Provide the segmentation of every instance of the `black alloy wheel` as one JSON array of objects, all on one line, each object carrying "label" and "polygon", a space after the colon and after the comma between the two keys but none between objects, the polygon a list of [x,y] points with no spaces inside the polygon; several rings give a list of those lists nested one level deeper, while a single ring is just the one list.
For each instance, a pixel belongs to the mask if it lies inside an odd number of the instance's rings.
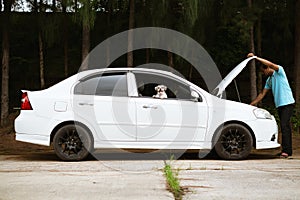
[{"label": "black alloy wheel", "polygon": [[215,151],[220,158],[227,160],[237,160],[246,159],[249,155],[251,151],[253,144],[253,142],[251,134],[247,128],[239,124],[226,124],[220,132],[214,147]]},{"label": "black alloy wheel", "polygon": [[89,133],[82,127],[78,125],[71,124],[63,127],[58,130],[54,137],[53,142],[54,149],[57,156],[61,159],[67,161],[79,161],[85,159],[89,154],[89,153],[92,149],[92,141],[93,141]]}]

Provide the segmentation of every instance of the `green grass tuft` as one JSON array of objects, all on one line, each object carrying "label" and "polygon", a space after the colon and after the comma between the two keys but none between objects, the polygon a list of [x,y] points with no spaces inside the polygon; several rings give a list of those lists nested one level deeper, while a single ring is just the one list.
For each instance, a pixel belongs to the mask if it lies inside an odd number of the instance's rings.
[{"label": "green grass tuft", "polygon": [[165,162],[164,172],[166,177],[167,183],[169,190],[173,193],[175,200],[181,200],[183,195],[183,191],[180,185],[178,177],[178,173],[174,173],[170,164],[168,164]]}]

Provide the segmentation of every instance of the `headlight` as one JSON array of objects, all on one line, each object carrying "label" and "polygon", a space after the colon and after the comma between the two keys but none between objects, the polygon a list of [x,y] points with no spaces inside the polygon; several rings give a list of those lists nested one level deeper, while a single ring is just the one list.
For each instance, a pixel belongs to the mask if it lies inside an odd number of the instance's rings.
[{"label": "headlight", "polygon": [[256,117],[256,118],[263,119],[272,119],[272,115],[267,111],[263,109],[258,108],[253,110],[254,114]]}]

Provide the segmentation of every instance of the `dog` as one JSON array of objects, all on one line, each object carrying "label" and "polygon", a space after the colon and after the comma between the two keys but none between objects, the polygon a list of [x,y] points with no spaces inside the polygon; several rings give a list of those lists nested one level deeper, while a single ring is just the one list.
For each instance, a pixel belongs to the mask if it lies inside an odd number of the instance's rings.
[{"label": "dog", "polygon": [[154,88],[157,92],[157,94],[152,96],[155,98],[159,98],[161,99],[168,98],[166,92],[165,92],[167,89],[168,88],[164,85],[158,85]]}]

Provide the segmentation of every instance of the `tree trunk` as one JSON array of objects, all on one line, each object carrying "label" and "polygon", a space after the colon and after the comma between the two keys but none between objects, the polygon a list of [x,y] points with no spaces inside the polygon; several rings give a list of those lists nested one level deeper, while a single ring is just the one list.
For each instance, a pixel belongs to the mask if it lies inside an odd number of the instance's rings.
[{"label": "tree trunk", "polygon": [[188,80],[192,82],[193,66],[194,65],[190,65],[189,71]]},{"label": "tree trunk", "polygon": [[65,77],[68,77],[68,24],[67,19],[66,2],[67,4],[66,0],[63,0],[62,3],[64,17],[63,15],[63,26],[64,32],[63,30],[64,34],[63,33],[64,40],[64,73]]},{"label": "tree trunk", "polygon": [[134,4],[135,4],[134,0],[130,0],[130,3],[129,8],[130,6],[129,15],[129,24],[128,39],[128,43],[127,60],[127,66],[129,67],[133,67],[133,36],[133,32],[130,30],[134,28],[134,22],[135,24],[134,17]]},{"label": "tree trunk", "polygon": [[82,27],[83,25],[82,34],[82,63],[85,65],[80,68],[83,70],[87,70],[88,68],[88,62],[84,62],[84,61],[88,55],[90,48],[90,26],[88,24],[84,24],[83,22]]},{"label": "tree trunk", "polygon": [[[106,52],[106,66],[109,66],[111,61],[110,56],[111,56],[110,53],[111,48],[110,50],[111,43],[110,45],[110,40],[107,41]],[[108,27],[111,23],[111,18],[113,11],[112,7],[110,5],[108,8],[107,19],[107,21],[106,22]]]},{"label": "tree trunk", "polygon": [[78,12],[78,8],[77,3],[78,5],[78,0],[74,0],[74,10],[76,14]]},{"label": "tree trunk", "polygon": [[44,70],[44,58],[43,45],[42,34],[40,30],[39,32],[39,37],[38,35],[39,41],[39,57],[40,73],[40,85],[42,89],[45,88]]},{"label": "tree trunk", "polygon": [[4,17],[3,30],[2,39],[3,37],[2,44],[2,84],[1,105],[1,126],[3,126],[7,125],[8,121],[9,111],[9,55],[10,48],[9,37],[9,25],[11,9],[12,2],[11,0],[7,0],[5,1],[4,2]]},{"label": "tree trunk", "polygon": [[36,13],[38,12],[38,5],[37,0],[34,0],[33,3],[33,12]]},{"label": "tree trunk", "polygon": [[[257,95],[256,76],[256,71],[255,62],[253,61],[251,62],[250,63],[250,89],[251,101],[255,99]],[[249,31],[250,35],[250,52],[251,52],[255,53],[254,36],[254,28],[253,24],[252,24]],[[251,10],[252,8],[252,0],[247,0],[249,9]]]},{"label": "tree trunk", "polygon": [[295,64],[294,69],[295,91],[296,107],[297,114],[300,114],[299,107],[300,109],[300,78],[299,80],[300,74],[300,11],[299,13],[300,7],[300,0],[296,0],[295,19],[295,62],[294,60]]},{"label": "tree trunk", "polygon": [[[64,30],[65,28],[64,35],[64,73],[65,77],[68,77],[68,32],[67,23],[65,22]],[[66,19],[64,19],[65,20],[66,22]]]},{"label": "tree trunk", "polygon": [[87,0],[86,0],[80,2],[83,4],[82,10],[83,11],[79,13],[80,15],[82,27],[82,61],[81,70],[87,70],[89,65],[89,60],[88,56],[90,49],[90,31],[94,25],[95,20],[96,16],[96,12],[93,8],[91,4],[91,1]]},{"label": "tree trunk", "polygon": [[[259,15],[257,25],[256,35],[257,37],[257,55],[262,55],[262,42],[261,25],[261,15]],[[262,77],[262,73],[258,73],[257,76],[257,85],[258,91],[262,91],[263,87]],[[259,102],[259,106],[261,106],[261,104],[263,103]]]},{"label": "tree trunk", "polygon": [[174,68],[173,57],[173,53],[168,51],[168,66],[171,66],[169,67]]},{"label": "tree trunk", "polygon": [[146,63],[150,63],[150,48],[146,48]]},{"label": "tree trunk", "polygon": [[3,28],[3,32],[2,51],[2,86],[1,105],[1,126],[5,126],[7,124],[7,120],[9,113],[9,48],[10,50],[9,42],[9,38],[8,29],[7,31],[8,26],[4,26]]},{"label": "tree trunk", "polygon": [[[42,32],[41,28],[42,24],[41,19],[41,14],[45,12],[45,8],[43,7],[44,3],[43,0],[40,0],[39,11],[38,13],[38,10],[33,11],[37,13],[38,32],[38,36],[39,54],[39,60],[40,78],[40,85],[41,89],[45,88],[44,70],[44,48]],[[35,5],[36,9],[38,9],[38,5]],[[35,0],[34,3],[37,3]]]},{"label": "tree trunk", "polygon": [[56,0],[52,0],[52,11],[55,12],[57,11]]}]

